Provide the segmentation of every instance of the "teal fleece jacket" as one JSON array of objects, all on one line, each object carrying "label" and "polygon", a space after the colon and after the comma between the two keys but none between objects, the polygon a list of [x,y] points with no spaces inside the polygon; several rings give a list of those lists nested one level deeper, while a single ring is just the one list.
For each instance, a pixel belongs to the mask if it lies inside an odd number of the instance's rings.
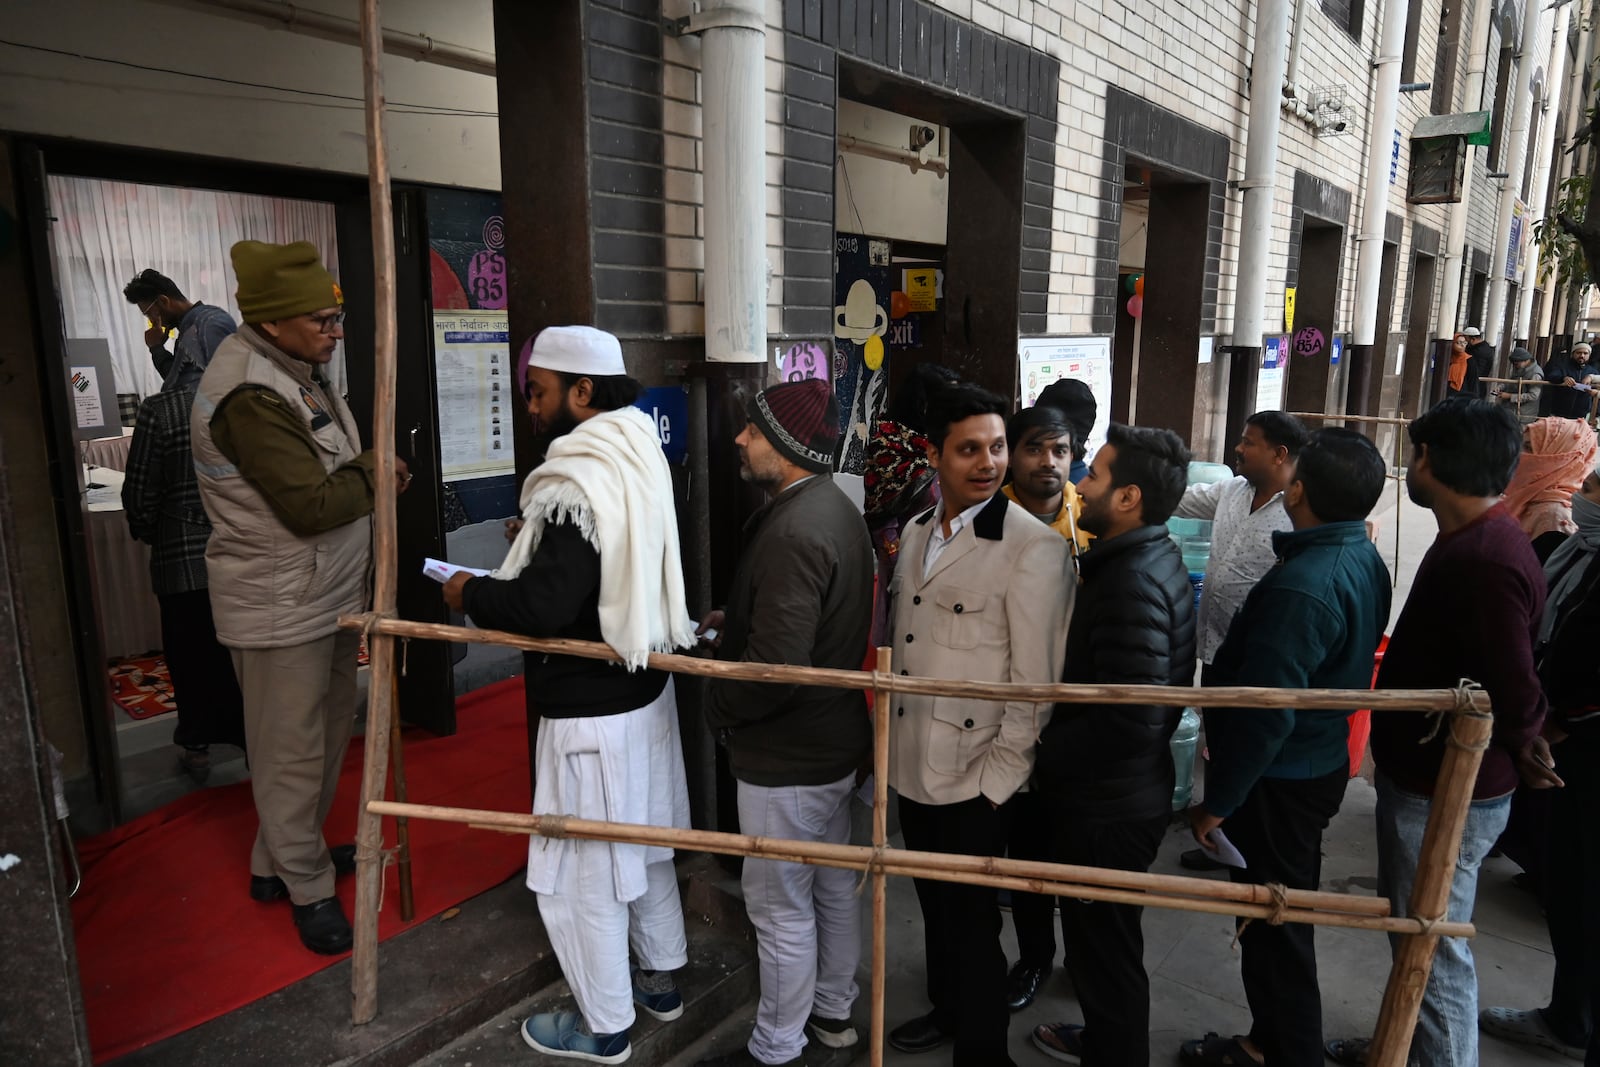
[{"label": "teal fleece jacket", "polygon": [[[1391,577],[1360,522],[1344,522],[1273,534],[1277,562],[1255,586],[1236,616],[1206,678],[1207,685],[1363,689],[1371,686],[1375,653],[1390,612]],[[1307,779],[1328,775],[1347,763],[1347,711],[1219,708],[1207,711],[1205,719],[1210,758],[1203,806],[1210,814],[1226,818],[1240,806],[1258,778]]]}]

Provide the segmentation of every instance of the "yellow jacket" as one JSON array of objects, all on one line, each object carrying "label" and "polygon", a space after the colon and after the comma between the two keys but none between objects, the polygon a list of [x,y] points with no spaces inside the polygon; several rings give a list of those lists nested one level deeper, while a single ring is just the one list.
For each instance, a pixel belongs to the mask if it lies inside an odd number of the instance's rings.
[{"label": "yellow jacket", "polygon": [[[1093,535],[1082,529],[1078,522],[1081,511],[1081,498],[1072,482],[1064,482],[1062,505],[1057,516],[1049,525],[1064,538],[1073,543],[1073,555],[1075,556],[1087,550],[1089,542]],[[1002,488],[1006,495],[1014,502],[1018,502],[1013,487],[1008,484]]]}]

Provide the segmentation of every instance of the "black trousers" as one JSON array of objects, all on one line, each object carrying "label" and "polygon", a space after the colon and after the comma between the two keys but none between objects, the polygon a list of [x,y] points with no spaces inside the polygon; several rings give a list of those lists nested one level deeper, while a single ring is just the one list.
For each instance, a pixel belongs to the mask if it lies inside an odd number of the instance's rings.
[{"label": "black trousers", "polygon": [[[1050,895],[1012,891],[1012,916],[1021,964],[1046,969],[1053,967],[1056,953],[1056,942],[1054,934],[1056,898]],[[1036,792],[1016,793],[1008,805],[1012,809],[1007,855],[1018,860],[1051,861],[1053,830],[1047,807]]]},{"label": "black trousers", "polygon": [[173,739],[175,744],[194,748],[220,742],[245,748],[242,698],[229,652],[217,641],[208,590],[204,589],[158,596],[164,652],[176,699],[178,720]]},{"label": "black trousers", "polygon": [[[1012,1063],[1007,1050],[1008,1009],[1005,992],[1006,958],[1000,941],[1001,921],[994,888],[922,879],[913,879],[924,921],[927,994],[939,1027],[954,1039],[953,1064],[959,1067],[1002,1067]],[[973,800],[947,805],[926,805],[900,797],[899,810],[906,849],[994,856],[1005,854],[1010,803],[995,809],[981,795]]]},{"label": "black trousers", "polygon": [[[1259,920],[1240,924],[1241,974],[1252,1017],[1251,1039],[1263,1053],[1267,1067],[1321,1067],[1324,1060],[1321,1005],[1312,925],[1291,923],[1275,926]],[[1223,830],[1249,866],[1228,869],[1233,881],[1254,884],[1281,883],[1291,889],[1318,890],[1320,883],[1322,834],[1342,802],[1348,779],[1348,766],[1320,778],[1300,780],[1259,778],[1239,808],[1223,822]]]},{"label": "black trousers", "polygon": [[[1060,903],[1066,965],[1084,1015],[1083,1067],[1146,1067],[1149,1063],[1149,984],[1143,961],[1142,907],[1062,897]],[[1086,822],[1069,810],[1051,807],[1049,813],[1055,822],[1053,861],[1146,873],[1153,862],[1170,818],[1167,812],[1146,819],[1108,822]]]},{"label": "black trousers", "polygon": [[1600,910],[1600,828],[1594,820],[1600,809],[1600,737],[1573,736],[1552,749],[1556,767],[1566,786],[1551,791],[1549,868],[1546,886],[1547,920],[1556,965],[1551,1000],[1543,1015],[1556,1034],[1577,1047],[1587,1046],[1586,1067],[1600,1067],[1600,1033],[1593,1024],[1600,1015]]}]

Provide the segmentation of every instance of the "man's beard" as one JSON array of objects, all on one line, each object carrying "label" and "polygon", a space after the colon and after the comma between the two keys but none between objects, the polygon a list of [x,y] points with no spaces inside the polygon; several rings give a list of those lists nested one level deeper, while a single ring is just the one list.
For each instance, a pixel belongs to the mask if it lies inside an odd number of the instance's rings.
[{"label": "man's beard", "polygon": [[540,420],[536,428],[535,441],[540,451],[545,451],[554,440],[571,432],[577,428],[579,422],[573,415],[566,399],[564,397],[557,415],[547,422]]}]

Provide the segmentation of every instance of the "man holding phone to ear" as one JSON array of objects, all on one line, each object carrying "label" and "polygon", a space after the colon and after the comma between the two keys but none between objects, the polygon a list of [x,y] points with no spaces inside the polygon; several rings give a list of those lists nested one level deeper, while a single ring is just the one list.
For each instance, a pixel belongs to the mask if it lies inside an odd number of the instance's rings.
[{"label": "man holding phone to ear", "polygon": [[[144,340],[165,389],[195,388],[218,346],[237,330],[236,324],[225,309],[195,301],[189,302],[171,279],[152,269],[145,269],[124,288],[124,296],[151,324],[144,334]],[[166,348],[168,330],[178,331],[174,352]]]}]

